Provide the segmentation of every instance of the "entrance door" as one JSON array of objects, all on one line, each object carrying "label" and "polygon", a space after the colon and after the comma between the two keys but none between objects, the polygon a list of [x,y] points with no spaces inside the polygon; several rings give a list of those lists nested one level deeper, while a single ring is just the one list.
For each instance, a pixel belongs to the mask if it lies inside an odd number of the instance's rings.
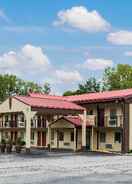
[{"label": "entrance door", "polygon": [[104,109],[98,109],[98,126],[103,127],[104,127]]},{"label": "entrance door", "polygon": [[46,133],[44,132],[42,132],[42,146],[46,146]]},{"label": "entrance door", "polygon": [[38,132],[38,136],[37,143],[38,146],[41,146],[41,132]]},{"label": "entrance door", "polygon": [[86,130],[86,149],[89,150],[90,150],[90,138],[91,134],[90,136],[90,130]]}]

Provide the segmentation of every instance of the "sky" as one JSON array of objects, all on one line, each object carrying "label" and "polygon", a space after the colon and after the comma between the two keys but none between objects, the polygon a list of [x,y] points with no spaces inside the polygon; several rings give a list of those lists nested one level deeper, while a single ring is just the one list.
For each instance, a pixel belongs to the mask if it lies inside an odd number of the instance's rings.
[{"label": "sky", "polygon": [[131,64],[132,54],[132,23],[131,19],[132,15],[132,0],[60,0],[21,0],[0,0],[0,73],[5,74],[5,73],[14,74],[25,80],[32,80],[40,84],[48,81],[51,85],[53,94],[61,94],[67,90],[72,90],[76,89],[79,83],[82,83],[90,77],[95,77],[100,81],[103,73],[103,72],[106,67],[115,67],[118,63],[127,64]]}]

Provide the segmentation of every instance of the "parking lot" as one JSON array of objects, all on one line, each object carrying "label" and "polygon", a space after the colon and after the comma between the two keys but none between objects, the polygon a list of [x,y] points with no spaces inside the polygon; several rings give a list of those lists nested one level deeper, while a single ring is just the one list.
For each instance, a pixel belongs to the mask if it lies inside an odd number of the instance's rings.
[{"label": "parking lot", "polygon": [[110,183],[132,183],[132,156],[119,156],[105,155],[88,153],[84,154],[66,153],[49,153],[44,151],[43,153],[39,153],[27,155],[23,153],[18,155],[16,154],[7,155],[7,154],[0,155],[0,184],[50,184],[54,183],[59,184],[73,184],[88,183],[92,184],[99,183],[101,184],[106,183],[112,184]]}]

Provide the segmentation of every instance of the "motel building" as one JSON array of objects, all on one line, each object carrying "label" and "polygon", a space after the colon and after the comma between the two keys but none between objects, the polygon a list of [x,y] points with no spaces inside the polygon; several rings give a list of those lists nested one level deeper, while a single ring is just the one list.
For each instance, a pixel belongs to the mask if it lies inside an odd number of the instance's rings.
[{"label": "motel building", "polygon": [[50,148],[50,150],[58,149],[62,149],[77,151],[85,150],[90,151],[100,151],[121,152],[125,153],[132,150],[132,89],[128,89],[122,90],[94,93],[90,93],[79,95],[65,97],[48,95],[37,93],[30,93],[26,96],[12,96],[5,100],[0,106],[0,141],[3,139],[11,139],[14,144],[19,136],[25,142],[25,147],[27,151],[30,151],[30,148],[34,147],[37,148]]}]

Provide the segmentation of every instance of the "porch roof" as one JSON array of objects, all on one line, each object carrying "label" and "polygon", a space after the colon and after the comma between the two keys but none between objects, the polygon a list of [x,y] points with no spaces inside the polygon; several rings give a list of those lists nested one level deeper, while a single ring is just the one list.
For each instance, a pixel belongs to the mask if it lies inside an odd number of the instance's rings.
[{"label": "porch roof", "polygon": [[116,100],[122,100],[130,98],[132,98],[132,88],[130,89],[118,90],[108,91],[102,92],[92,93],[88,93],[79,95],[67,96],[67,100],[72,102],[80,104],[83,103],[89,103],[104,102]]},{"label": "porch roof", "polygon": [[[82,125],[82,121],[84,121],[80,118],[82,117],[76,116],[64,116],[60,118],[51,123],[50,125],[54,124],[60,120],[64,119],[65,120],[72,124],[76,127],[81,127]],[[87,121],[86,124],[87,127],[93,126],[90,124],[91,123]]]},{"label": "porch roof", "polygon": [[12,97],[22,102],[27,105],[31,106],[31,107],[48,109],[63,110],[67,110],[82,111],[83,113],[84,109],[84,108],[74,103],[67,101],[66,101],[62,99],[59,99],[55,98],[57,99],[46,98],[48,97],[44,98],[27,96],[16,96]]}]

